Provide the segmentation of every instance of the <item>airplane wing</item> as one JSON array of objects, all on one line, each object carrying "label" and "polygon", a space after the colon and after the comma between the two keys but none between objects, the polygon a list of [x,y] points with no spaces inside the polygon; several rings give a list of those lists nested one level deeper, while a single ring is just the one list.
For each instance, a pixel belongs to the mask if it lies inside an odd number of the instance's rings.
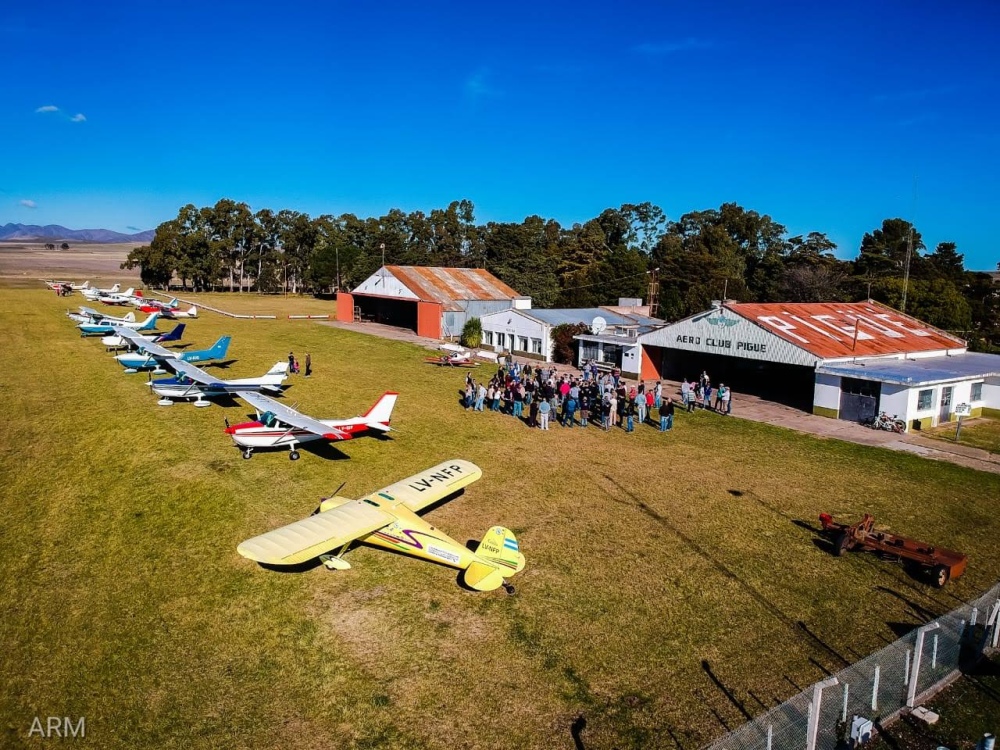
[{"label": "airplane wing", "polygon": [[460,459],[451,459],[418,474],[399,481],[367,497],[376,501],[389,498],[401,503],[410,510],[417,512],[459,491],[482,477],[482,471],[476,464]]},{"label": "airplane wing", "polygon": [[122,338],[130,342],[133,347],[150,355],[158,360],[176,358],[175,354],[144,337],[132,329],[121,326],[114,326],[113,328],[116,334]]},{"label": "airplane wing", "polygon": [[89,307],[85,306],[80,306],[79,309],[83,314],[88,315],[94,317],[101,317],[103,314]]},{"label": "airplane wing", "polygon": [[361,500],[356,500],[242,542],[236,550],[243,556],[261,563],[280,565],[293,565],[307,561],[369,534],[395,521],[395,516],[379,509],[372,504]]},{"label": "airplane wing", "polygon": [[193,381],[202,385],[214,387],[220,390],[227,390],[227,382],[214,378],[203,370],[187,362],[174,358],[171,359],[163,362],[163,366],[171,370],[179,375],[185,375]]},{"label": "airplane wing", "polygon": [[303,414],[271,398],[256,392],[245,392],[238,395],[260,412],[270,411],[275,414],[278,420],[292,426],[320,435],[329,440],[351,439],[349,434]]}]

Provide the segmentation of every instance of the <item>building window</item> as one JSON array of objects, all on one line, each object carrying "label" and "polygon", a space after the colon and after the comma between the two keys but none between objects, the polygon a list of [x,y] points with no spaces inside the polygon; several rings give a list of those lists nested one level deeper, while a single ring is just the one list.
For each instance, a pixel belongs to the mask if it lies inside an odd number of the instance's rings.
[{"label": "building window", "polygon": [[493,346],[493,332],[488,330],[483,332],[483,340],[485,345]]},{"label": "building window", "polygon": [[519,342],[518,349],[520,351],[529,352],[529,346],[528,337],[519,337],[518,342]]},{"label": "building window", "polygon": [[841,389],[842,393],[879,398],[880,394],[880,382],[843,377],[841,380]]},{"label": "building window", "polygon": [[497,346],[503,349],[506,345],[506,337],[505,333],[499,332],[497,334]]},{"label": "building window", "polygon": [[531,341],[531,349],[532,353],[537,354],[542,354],[542,339],[532,338]]},{"label": "building window", "polygon": [[920,390],[918,394],[918,399],[917,410],[928,410],[932,408],[933,398],[933,389],[928,389],[924,390]]},{"label": "building window", "polygon": [[973,383],[971,387],[971,401],[982,401],[982,391],[983,385],[982,381],[977,383]]}]

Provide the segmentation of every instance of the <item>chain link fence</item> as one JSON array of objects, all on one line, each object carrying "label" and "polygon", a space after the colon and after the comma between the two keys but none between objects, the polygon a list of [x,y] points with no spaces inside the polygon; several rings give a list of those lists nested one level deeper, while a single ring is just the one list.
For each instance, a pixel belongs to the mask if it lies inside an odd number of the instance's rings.
[{"label": "chain link fence", "polygon": [[849,738],[855,716],[885,724],[903,709],[916,707],[954,679],[961,668],[969,666],[996,648],[1000,639],[1000,583],[982,596],[909,633],[892,644],[815,685],[707,746],[704,750],[835,750],[839,743]]}]

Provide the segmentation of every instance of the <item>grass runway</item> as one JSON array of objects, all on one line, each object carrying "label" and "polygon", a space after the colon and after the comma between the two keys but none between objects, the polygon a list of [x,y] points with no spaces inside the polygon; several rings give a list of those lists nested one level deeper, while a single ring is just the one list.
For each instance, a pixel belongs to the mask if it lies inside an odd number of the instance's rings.
[{"label": "grass runway", "polygon": [[[315,375],[291,378],[286,400],[315,417],[350,417],[363,411],[385,390],[399,390],[392,440],[357,439],[289,461],[285,452],[260,452],[245,462],[222,431],[224,417],[240,421],[246,405],[159,408],[139,375],[124,375],[97,340],[82,340],[62,313],[81,298],[60,299],[45,290],[0,288],[0,446],[0,591],[3,597],[0,658],[2,747],[42,747],[50,741],[27,737],[34,716],[86,716],[87,738],[73,743],[98,748],[329,748],[573,747],[570,726],[582,714],[586,748],[696,747],[992,585],[1000,576],[996,547],[1000,477],[900,453],[822,439],[710,413],[680,414],[669,436],[645,425],[634,434],[575,429],[529,430],[509,416],[463,412],[457,398],[465,372],[426,366],[422,349],[305,321],[232,320],[205,313],[184,337],[200,347],[232,333],[231,367],[213,372],[230,378],[260,375],[291,351],[312,353]],[[358,497],[453,456],[481,465],[485,478],[428,517],[459,541],[478,540],[495,523],[512,528],[528,561],[513,596],[469,592],[457,586],[455,571],[362,546],[350,552],[351,571],[272,572],[239,557],[234,548],[241,540],[305,516],[343,481],[343,495]],[[860,554],[835,558],[815,540],[821,511],[852,521],[867,511],[895,531],[968,553],[968,573],[937,591],[898,567]],[[334,304],[288,297],[263,300],[274,314],[333,312]],[[252,308],[255,298],[213,295],[220,307]]]}]

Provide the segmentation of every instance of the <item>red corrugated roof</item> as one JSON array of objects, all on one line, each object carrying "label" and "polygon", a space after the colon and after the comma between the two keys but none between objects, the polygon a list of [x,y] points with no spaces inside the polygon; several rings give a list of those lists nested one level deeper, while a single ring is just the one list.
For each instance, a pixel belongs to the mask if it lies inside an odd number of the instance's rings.
[{"label": "red corrugated roof", "polygon": [[850,303],[726,303],[725,307],[759,325],[778,336],[823,359],[900,354],[966,348],[965,341],[884,305],[874,302]]},{"label": "red corrugated roof", "polygon": [[406,266],[390,266],[385,268],[423,301],[442,303],[445,310],[460,311],[464,308],[454,303],[458,300],[506,300],[521,296],[513,289],[484,269]]}]

